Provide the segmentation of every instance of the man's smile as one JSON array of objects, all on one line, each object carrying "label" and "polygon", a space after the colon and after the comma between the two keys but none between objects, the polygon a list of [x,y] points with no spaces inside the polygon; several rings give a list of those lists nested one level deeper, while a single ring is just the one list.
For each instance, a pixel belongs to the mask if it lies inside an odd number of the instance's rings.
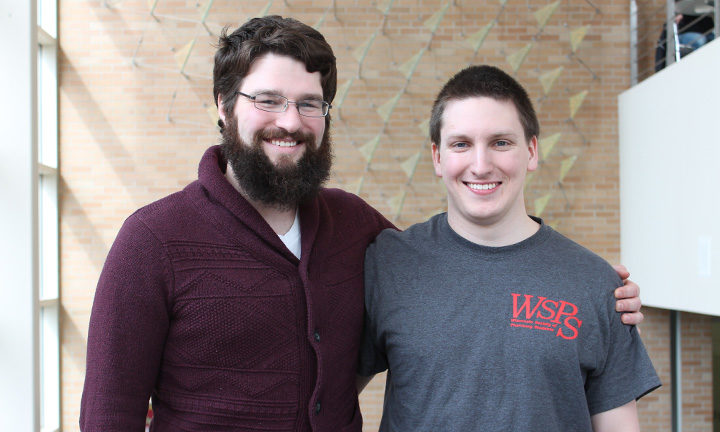
[{"label": "man's smile", "polygon": [[474,191],[489,191],[495,189],[500,186],[501,182],[485,183],[476,183],[464,182],[468,187]]},{"label": "man's smile", "polygon": [[297,145],[299,141],[291,140],[282,140],[274,139],[269,142],[273,145],[281,147],[293,147]]}]

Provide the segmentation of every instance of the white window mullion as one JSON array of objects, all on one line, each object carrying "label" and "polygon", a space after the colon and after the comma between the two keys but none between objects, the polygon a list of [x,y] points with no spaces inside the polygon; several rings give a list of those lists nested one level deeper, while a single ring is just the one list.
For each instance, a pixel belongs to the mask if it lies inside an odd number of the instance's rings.
[{"label": "white window mullion", "polygon": [[58,164],[57,146],[58,138],[58,106],[57,99],[58,95],[57,60],[57,45],[55,39],[41,27],[38,27],[39,56],[38,60],[39,120],[39,163],[52,168],[57,168]]},{"label": "white window mullion", "polygon": [[38,302],[40,325],[40,370],[41,424],[43,431],[59,428],[60,418],[60,371],[59,320],[59,286],[58,207],[57,174],[55,169],[40,165],[39,210],[40,285]]},{"label": "white window mullion", "polygon": [[40,424],[42,432],[56,431],[60,429],[60,405],[59,278],[58,147],[58,102],[57,33],[57,0],[38,0],[37,39],[39,47],[38,52],[38,150],[37,157],[38,183],[39,287],[37,308],[39,312],[39,368],[40,390]]},{"label": "white window mullion", "polygon": [[47,306],[41,307],[40,312],[40,370],[41,392],[41,427],[43,431],[48,430],[59,429],[60,409],[60,393],[59,354],[60,350],[58,334],[59,312],[59,306],[56,301]]},{"label": "white window mullion", "polygon": [[56,41],[55,37],[46,31],[43,27],[39,25],[37,28],[38,30],[38,43],[41,45],[46,46],[50,46],[54,45]]},{"label": "white window mullion", "polygon": [[57,0],[38,0],[38,16],[37,23],[50,38],[55,39],[57,38]]},{"label": "white window mullion", "polygon": [[39,163],[38,166],[38,173],[42,176],[53,176],[57,174],[57,169],[54,167],[49,166],[41,163]]}]

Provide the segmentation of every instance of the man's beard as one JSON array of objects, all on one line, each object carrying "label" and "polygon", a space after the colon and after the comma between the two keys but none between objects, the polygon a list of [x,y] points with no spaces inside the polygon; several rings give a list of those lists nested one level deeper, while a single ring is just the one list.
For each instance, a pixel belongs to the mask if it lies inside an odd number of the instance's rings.
[{"label": "man's beard", "polygon": [[[320,144],[317,148],[315,134],[298,132],[289,133],[281,129],[269,130],[260,130],[255,133],[251,144],[245,142],[239,137],[237,121],[234,115],[223,128],[221,147],[224,156],[231,166],[243,193],[252,200],[281,209],[287,210],[295,208],[303,201],[316,195],[329,176],[332,161],[331,142],[327,127]],[[284,157],[279,159],[276,166],[263,151],[263,140],[288,137],[304,144],[305,151],[297,163]]]}]

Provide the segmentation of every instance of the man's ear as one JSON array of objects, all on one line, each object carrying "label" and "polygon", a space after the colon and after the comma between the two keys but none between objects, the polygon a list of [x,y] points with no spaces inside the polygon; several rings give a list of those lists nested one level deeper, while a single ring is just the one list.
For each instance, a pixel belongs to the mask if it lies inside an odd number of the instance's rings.
[{"label": "man's ear", "polygon": [[533,136],[528,144],[528,148],[530,156],[527,171],[535,171],[538,166],[539,157],[538,152],[538,141],[536,136]]},{"label": "man's ear", "polygon": [[217,99],[218,115],[220,119],[223,123],[224,124],[226,123],[225,120],[226,115],[222,99],[222,95],[218,93]]},{"label": "man's ear", "polygon": [[432,153],[432,157],[435,173],[437,177],[442,177],[442,172],[440,162],[440,150],[439,146],[435,143],[433,142],[431,145]]}]

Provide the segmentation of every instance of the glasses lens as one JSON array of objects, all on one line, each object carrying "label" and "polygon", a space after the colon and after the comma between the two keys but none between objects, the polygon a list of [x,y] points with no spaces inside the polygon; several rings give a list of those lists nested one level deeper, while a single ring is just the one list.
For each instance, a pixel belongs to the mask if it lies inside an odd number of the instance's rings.
[{"label": "glasses lens", "polygon": [[300,101],[297,104],[300,114],[307,116],[320,117],[326,115],[326,110],[325,106],[327,105],[324,101],[314,100],[306,100]]},{"label": "glasses lens", "polygon": [[268,94],[262,93],[255,96],[255,106],[259,109],[271,112],[280,112],[284,111],[287,103],[287,99],[282,96],[278,95]]}]

